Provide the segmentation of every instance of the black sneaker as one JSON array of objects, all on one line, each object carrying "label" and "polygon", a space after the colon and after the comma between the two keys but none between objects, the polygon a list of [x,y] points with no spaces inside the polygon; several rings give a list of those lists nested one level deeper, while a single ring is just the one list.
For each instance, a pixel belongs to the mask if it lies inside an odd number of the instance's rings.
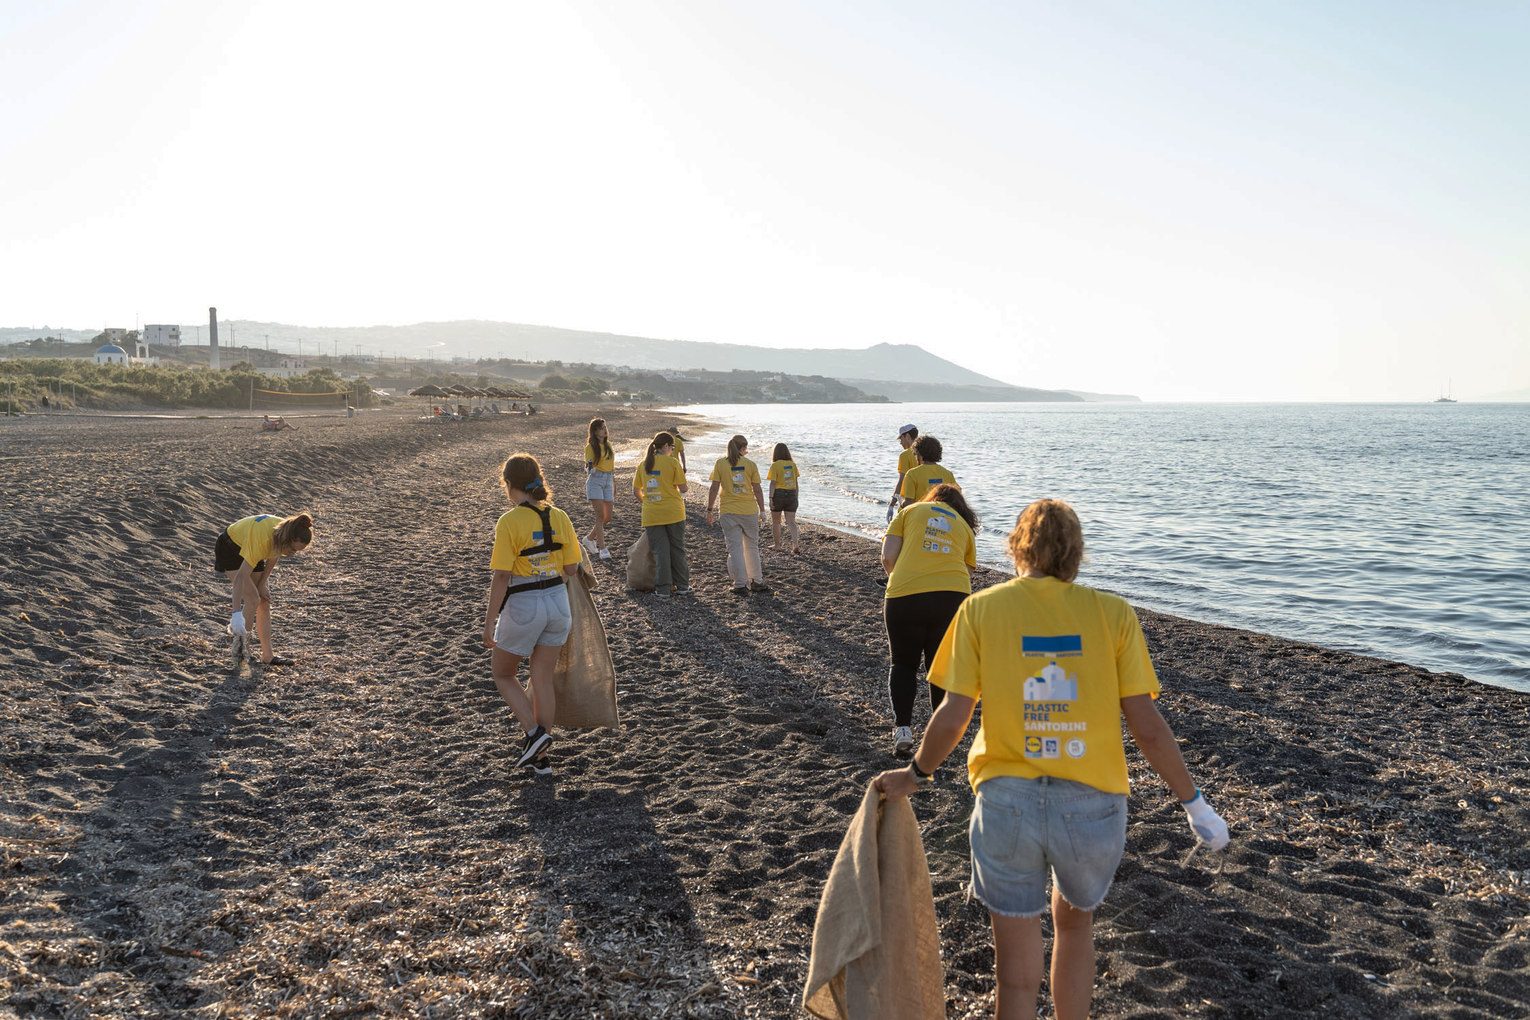
[{"label": "black sneaker", "polygon": [[692,588],[688,585],[681,587],[677,587],[673,593],[677,596],[689,596],[694,594]]},{"label": "black sneaker", "polygon": [[533,774],[537,776],[551,776],[553,773],[552,761],[549,753],[545,751],[528,763],[528,767]]},{"label": "black sneaker", "polygon": [[770,586],[761,581],[752,581],[749,586],[749,591],[756,593],[769,594],[772,590]]},{"label": "black sneaker", "polygon": [[732,588],[732,593],[737,596],[747,596],[750,592],[750,588],[747,586],[736,586]]},{"label": "black sneaker", "polygon": [[553,739],[542,726],[539,725],[526,734],[523,751],[515,764],[519,766],[524,765],[540,756],[551,743]]}]

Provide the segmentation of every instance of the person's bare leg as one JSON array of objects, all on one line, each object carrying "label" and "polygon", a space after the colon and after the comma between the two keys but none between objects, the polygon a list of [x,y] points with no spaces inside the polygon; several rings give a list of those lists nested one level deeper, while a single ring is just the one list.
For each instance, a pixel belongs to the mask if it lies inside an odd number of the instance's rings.
[{"label": "person's bare leg", "polygon": [[495,648],[491,655],[491,669],[494,680],[502,699],[511,710],[525,731],[529,733],[537,724],[534,707],[517,680],[517,671],[521,660],[520,656]]},{"label": "person's bare leg", "polygon": [[530,672],[532,696],[532,706],[536,723],[549,730],[552,728],[556,705],[556,697],[554,687],[554,674],[562,646],[536,646],[530,659]]},{"label": "person's bare leg", "polygon": [[786,522],[791,546],[794,553],[800,552],[800,537],[796,520],[796,512],[788,512],[786,515]]},{"label": "person's bare leg", "polygon": [[997,983],[995,1005],[995,1020],[1034,1020],[1043,971],[1043,949],[1040,918],[1009,917],[989,912],[994,934]]},{"label": "person's bare leg", "polygon": [[773,538],[773,548],[778,550],[782,549],[782,514],[778,511],[771,511],[771,526]]},{"label": "person's bare leg", "polygon": [[256,630],[261,645],[262,657],[262,662],[269,663],[274,657],[272,646],[270,612],[270,606],[268,602],[258,602],[256,617]]},{"label": "person's bare leg", "polygon": [[1054,889],[1052,903],[1055,938],[1051,963],[1050,984],[1057,1020],[1084,1020],[1088,1017],[1096,971],[1096,961],[1092,932],[1093,912],[1076,910]]},{"label": "person's bare leg", "polygon": [[610,518],[610,502],[603,500],[591,500],[594,520],[589,532],[588,536],[597,549],[605,546],[605,527]]}]

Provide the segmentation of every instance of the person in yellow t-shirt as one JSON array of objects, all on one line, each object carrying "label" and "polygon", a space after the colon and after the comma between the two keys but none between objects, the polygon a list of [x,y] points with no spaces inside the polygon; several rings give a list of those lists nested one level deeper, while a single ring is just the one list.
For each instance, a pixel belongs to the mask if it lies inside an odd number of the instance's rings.
[{"label": "person in yellow t-shirt", "polygon": [[1092,914],[1105,898],[1124,850],[1128,780],[1121,730],[1122,715],[1144,757],[1180,800],[1198,844],[1217,851],[1228,845],[1228,827],[1196,788],[1172,732],[1154,704],[1159,686],[1139,623],[1125,600],[1074,583],[1084,552],[1082,528],[1069,504],[1047,498],[1024,509],[1008,542],[1018,577],[965,600],[943,642],[929,679],[948,691],[908,769],[885,771],[873,781],[885,797],[907,796],[926,782],[961,740],[979,699],[984,711],[968,757],[968,775],[977,795],[970,824],[973,894],[990,909],[999,989],[997,1015],[1033,1017],[1044,963],[1040,920],[1050,871],[1054,947],[1049,985],[1058,1017],[1087,1016],[1095,977]]},{"label": "person in yellow t-shirt", "polygon": [[919,429],[913,424],[905,424],[898,430],[898,440],[902,448],[898,460],[898,476],[889,505],[887,519],[890,523],[897,510],[904,504],[903,491],[905,476],[917,463],[912,448],[919,437]]},{"label": "person in yellow t-shirt", "polygon": [[669,431],[673,438],[674,442],[674,446],[673,455],[679,460],[682,470],[688,471],[688,464],[685,453],[686,441],[682,436],[678,425],[674,425]]},{"label": "person in yellow t-shirt", "polygon": [[748,439],[742,435],[735,435],[729,440],[726,456],[716,462],[710,476],[711,484],[707,500],[707,523],[713,524],[721,495],[721,525],[727,548],[727,568],[735,594],[770,593],[770,587],[764,583],[760,554],[759,535],[760,518],[766,513],[758,466],[747,457]]},{"label": "person in yellow t-shirt", "polygon": [[801,548],[796,516],[799,505],[799,482],[800,472],[786,444],[778,442],[774,447],[771,465],[766,475],[771,487],[769,493],[773,547],[778,550],[783,549],[783,514],[789,550],[793,554],[800,554]]},{"label": "person in yellow t-shirt", "polygon": [[654,436],[648,447],[645,457],[634,474],[633,492],[642,505],[641,522],[649,539],[651,551],[655,559],[655,596],[668,599],[671,593],[688,596],[691,592],[685,538],[686,509],[683,496],[688,490],[684,470],[673,454],[675,438],[671,433],[661,431]]},{"label": "person in yellow t-shirt", "polygon": [[[546,756],[555,709],[554,674],[559,655],[571,632],[572,616],[566,583],[577,574],[582,557],[576,531],[566,513],[552,504],[553,494],[535,457],[523,452],[507,458],[500,476],[511,508],[497,520],[490,564],[492,577],[483,629],[483,645],[491,651],[491,670],[497,689],[525,731],[524,744],[516,765],[530,765],[539,774],[550,774],[551,766]],[[520,685],[517,674],[522,659],[529,660],[529,698]]]},{"label": "person in yellow t-shirt", "polygon": [[[941,485],[929,491],[923,500],[904,507],[889,524],[882,546],[882,564],[888,575],[883,612],[891,658],[887,682],[894,719],[894,754],[906,758],[913,750],[912,719],[921,661],[928,673],[951,621],[964,599],[971,593],[971,570],[976,566],[975,537],[978,520],[957,488]],[[944,693],[939,686],[928,684],[932,712],[938,708]]]},{"label": "person in yellow t-shirt", "polygon": [[[284,518],[268,514],[258,514],[236,521],[218,535],[214,550],[214,568],[230,577],[233,587],[228,632],[232,638],[234,664],[236,669],[249,657],[249,627],[253,624],[261,649],[261,663],[266,666],[288,666],[294,664],[291,658],[277,655],[273,652],[270,613],[269,576],[281,559],[305,551],[313,540],[313,519],[311,513],[304,512]],[[245,610],[253,606],[253,620],[247,620]]]},{"label": "person in yellow t-shirt", "polygon": [[960,488],[954,475],[940,464],[943,456],[943,446],[935,436],[926,435],[920,437],[912,446],[911,451],[914,455],[915,463],[903,476],[902,495],[905,505],[922,500],[933,486],[944,484]]},{"label": "person in yellow t-shirt", "polygon": [[609,560],[612,556],[606,545],[605,529],[614,515],[614,452],[609,441],[607,424],[603,418],[594,418],[589,423],[584,455],[586,474],[586,497],[592,505],[593,521],[589,532],[580,539],[587,553],[602,560]]}]

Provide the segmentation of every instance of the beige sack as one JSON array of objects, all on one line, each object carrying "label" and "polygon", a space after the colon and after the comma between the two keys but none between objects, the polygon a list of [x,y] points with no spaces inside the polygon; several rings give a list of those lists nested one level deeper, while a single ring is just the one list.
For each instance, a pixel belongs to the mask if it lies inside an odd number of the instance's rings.
[{"label": "beige sack", "polygon": [[641,535],[628,551],[627,586],[631,589],[639,591],[651,591],[655,588],[656,565],[651,549],[647,531],[645,528]]},{"label": "beige sack", "polygon": [[561,651],[553,680],[555,692],[554,725],[561,728],[580,729],[619,726],[614,667],[603,625],[582,575],[567,584],[572,620],[571,632]]},{"label": "beige sack", "polygon": [[907,797],[885,802],[871,785],[843,840],[823,892],[813,933],[811,957],[802,1002],[809,1013],[825,1020],[935,1020],[946,1017],[944,978],[930,876],[917,821]]}]

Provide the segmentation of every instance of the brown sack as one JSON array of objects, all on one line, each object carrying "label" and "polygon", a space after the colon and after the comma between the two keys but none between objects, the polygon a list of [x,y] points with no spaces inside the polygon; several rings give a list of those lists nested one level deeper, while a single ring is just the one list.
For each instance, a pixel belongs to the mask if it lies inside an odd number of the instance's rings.
[{"label": "brown sack", "polygon": [[554,725],[561,728],[582,729],[619,726],[614,667],[603,626],[586,584],[582,577],[567,584],[572,620],[570,635],[560,654],[553,680],[555,693]]},{"label": "brown sack", "polygon": [[939,954],[939,934],[928,867],[916,819],[907,797],[885,802],[871,785],[841,844],[821,899],[812,940],[812,952],[802,1002],[809,1013],[824,1020],[940,1020],[946,1017],[944,973]]},{"label": "brown sack", "polygon": [[645,530],[629,550],[627,574],[627,586],[631,589],[639,591],[651,591],[655,588],[656,562],[651,550],[647,531]]}]

